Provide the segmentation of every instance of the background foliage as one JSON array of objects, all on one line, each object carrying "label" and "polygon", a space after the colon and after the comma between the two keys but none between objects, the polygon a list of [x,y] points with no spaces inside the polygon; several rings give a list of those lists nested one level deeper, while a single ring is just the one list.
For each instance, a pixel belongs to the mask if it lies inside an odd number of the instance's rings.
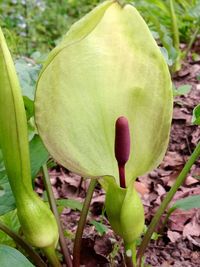
[{"label": "background foliage", "polygon": [[[0,0],[0,24],[3,28],[11,51],[16,55],[26,55],[30,56],[33,52],[38,51],[43,54],[52,49],[67,31],[73,22],[91,10],[95,6],[103,0],[24,0]],[[168,52],[169,57],[173,61],[176,56],[176,52],[173,46],[173,36],[169,6],[169,0],[123,0],[122,3],[130,3],[136,6],[148,24],[153,33],[154,37],[163,45]],[[200,11],[200,0],[174,0],[175,10],[177,16],[180,38],[182,42],[189,42],[193,33],[200,23],[199,17]]]}]

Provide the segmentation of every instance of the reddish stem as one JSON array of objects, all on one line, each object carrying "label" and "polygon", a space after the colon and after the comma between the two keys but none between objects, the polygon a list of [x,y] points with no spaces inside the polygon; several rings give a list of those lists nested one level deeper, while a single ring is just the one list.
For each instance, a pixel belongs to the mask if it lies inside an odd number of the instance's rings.
[{"label": "reddish stem", "polygon": [[126,188],[125,173],[125,164],[123,165],[118,164],[119,173],[120,187],[122,188]]}]

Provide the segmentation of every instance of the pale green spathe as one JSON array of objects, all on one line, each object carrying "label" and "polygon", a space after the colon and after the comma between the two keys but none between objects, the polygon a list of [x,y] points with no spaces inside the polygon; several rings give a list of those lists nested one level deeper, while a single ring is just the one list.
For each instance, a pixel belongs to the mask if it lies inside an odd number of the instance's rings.
[{"label": "pale green spathe", "polygon": [[35,118],[39,133],[51,155],[60,163],[69,169],[86,177],[97,177],[107,175],[114,176],[118,181],[118,169],[114,154],[115,121],[120,115],[128,118],[131,135],[131,154],[127,166],[127,182],[141,175],[157,166],[162,159],[167,147],[172,114],[172,95],[170,74],[163,57],[146,24],[134,7],[127,5],[122,8],[116,1],[105,1],[71,28],[61,44],[52,51],[41,73],[37,86],[35,105]]}]

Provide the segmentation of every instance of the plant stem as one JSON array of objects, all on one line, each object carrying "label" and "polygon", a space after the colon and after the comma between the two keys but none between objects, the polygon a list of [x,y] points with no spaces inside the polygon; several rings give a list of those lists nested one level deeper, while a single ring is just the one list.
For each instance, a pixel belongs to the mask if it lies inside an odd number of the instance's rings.
[{"label": "plant stem", "polygon": [[170,190],[167,194],[157,211],[152,220],[144,237],[138,251],[137,256],[139,266],[141,266],[142,257],[148,244],[155,229],[162,215],[178,189],[181,186],[185,179],[192,166],[197,159],[200,155],[200,142],[199,142],[196,147],[192,154],[174,183]]},{"label": "plant stem", "polygon": [[132,259],[132,257],[127,256],[126,252],[125,254],[125,259],[126,267],[134,267]]},{"label": "plant stem", "polygon": [[[136,244],[134,243],[130,244],[125,244],[125,259],[127,267],[134,267],[136,264]],[[128,255],[129,250],[131,252],[130,254],[132,255]]]},{"label": "plant stem", "polygon": [[90,183],[85,200],[83,206],[80,217],[77,229],[74,243],[73,256],[73,267],[80,267],[80,254],[81,250],[82,236],[86,220],[89,209],[89,208],[93,194],[97,181],[97,179],[92,178],[90,182]]},{"label": "plant stem", "polygon": [[200,30],[200,25],[199,27],[200,19],[199,17],[198,24],[196,25],[198,25],[193,35],[192,34],[192,38],[191,38],[187,48],[184,54],[184,58],[186,58],[188,55],[189,51],[190,51],[192,46],[195,41]]},{"label": "plant stem", "polygon": [[125,173],[125,164],[123,165],[118,164],[119,173],[120,187],[122,188],[126,188],[126,184]]},{"label": "plant stem", "polygon": [[16,233],[10,229],[0,220],[0,229],[13,239],[30,257],[34,262],[36,266],[41,267],[46,267],[47,265],[45,263],[34,249],[20,236]]},{"label": "plant stem", "polygon": [[180,60],[180,48],[179,31],[177,21],[177,19],[174,7],[174,0],[169,0],[169,7],[171,16],[172,26],[173,42],[173,44],[178,54],[176,60],[174,64],[174,70],[175,72],[179,70],[180,70],[181,65]]},{"label": "plant stem", "polygon": [[61,265],[56,254],[55,249],[52,245],[51,247],[47,247],[42,249],[46,256],[48,260],[52,267],[61,267]]},{"label": "plant stem", "polygon": [[166,216],[163,223],[161,228],[159,232],[160,235],[162,235],[164,231],[164,229],[167,223],[169,218],[171,215],[176,209],[177,208],[170,208],[167,212]]},{"label": "plant stem", "polygon": [[53,212],[57,222],[59,233],[59,241],[60,245],[64,258],[65,262],[67,265],[67,267],[72,267],[72,261],[70,255],[65,239],[62,226],[57,208],[55,199],[53,193],[51,185],[48,171],[47,166],[45,163],[42,167],[43,174],[45,187],[47,192],[47,194],[51,209]]}]

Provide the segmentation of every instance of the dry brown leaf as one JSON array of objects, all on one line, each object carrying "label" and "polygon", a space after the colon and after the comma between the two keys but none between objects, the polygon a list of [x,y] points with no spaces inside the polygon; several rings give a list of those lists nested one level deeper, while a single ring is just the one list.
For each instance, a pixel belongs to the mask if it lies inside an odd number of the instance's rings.
[{"label": "dry brown leaf", "polygon": [[172,214],[169,219],[169,226],[172,231],[175,231],[182,232],[185,226],[184,226],[186,222],[194,216],[196,212],[195,209],[190,209],[192,210],[185,211],[181,210],[177,210],[173,213]]},{"label": "dry brown leaf", "polygon": [[135,185],[135,187],[136,191],[142,195],[143,197],[144,195],[149,193],[149,190],[145,184],[141,182],[136,181],[134,185]]},{"label": "dry brown leaf", "polygon": [[188,123],[191,122],[191,116],[192,118],[191,114],[188,114],[188,110],[185,108],[180,108],[174,107],[173,118],[175,120],[183,120]]},{"label": "dry brown leaf", "polygon": [[200,182],[198,181],[200,180],[198,180],[194,178],[190,175],[188,176],[187,177],[184,183],[184,184],[188,186],[188,185],[192,185]]},{"label": "dry brown leaf", "polygon": [[163,168],[176,167],[184,165],[184,161],[182,156],[177,152],[173,151],[168,151],[164,159],[164,160],[160,166]]},{"label": "dry brown leaf", "polygon": [[[183,231],[183,236],[185,237],[192,236],[196,236],[196,237],[200,236],[200,224],[198,216],[194,216],[191,221],[184,226]],[[198,214],[199,213],[195,214],[198,215]]]},{"label": "dry brown leaf", "polygon": [[167,233],[167,235],[171,242],[174,243],[181,237],[181,234],[175,231],[168,230]]}]

